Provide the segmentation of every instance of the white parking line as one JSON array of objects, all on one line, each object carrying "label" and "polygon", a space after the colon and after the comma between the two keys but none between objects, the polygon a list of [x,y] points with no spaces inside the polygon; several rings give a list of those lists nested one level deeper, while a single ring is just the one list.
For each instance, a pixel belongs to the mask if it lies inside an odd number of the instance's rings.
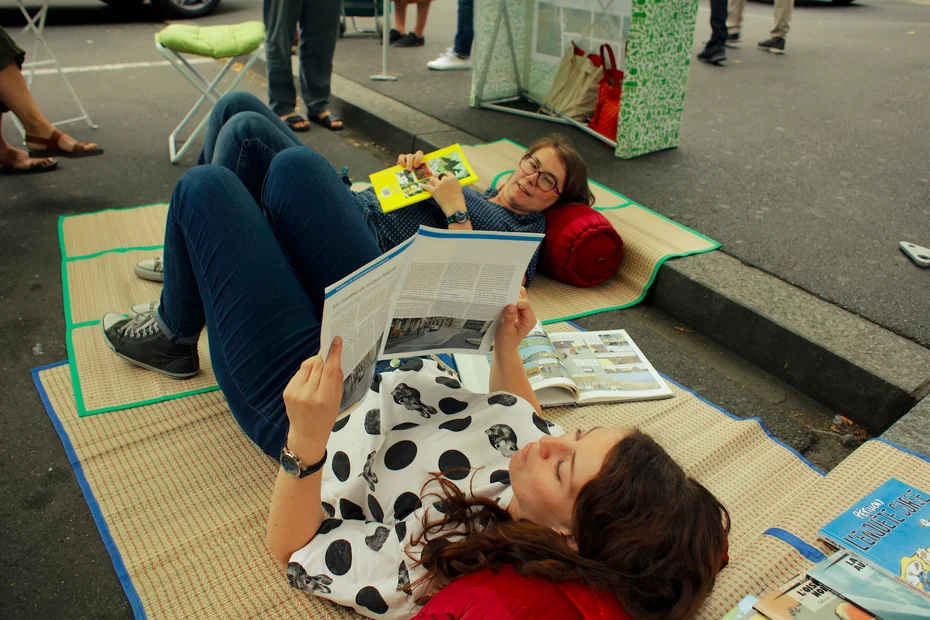
[{"label": "white parking line", "polygon": [[[83,73],[90,72],[111,71],[129,69],[171,66],[168,60],[158,61],[108,64],[87,66],[67,67],[62,67],[62,73]],[[203,64],[215,62],[212,58],[188,58],[189,64]],[[37,69],[33,71],[37,75],[45,75],[58,73],[56,69]],[[27,69],[26,73],[30,73]]]}]

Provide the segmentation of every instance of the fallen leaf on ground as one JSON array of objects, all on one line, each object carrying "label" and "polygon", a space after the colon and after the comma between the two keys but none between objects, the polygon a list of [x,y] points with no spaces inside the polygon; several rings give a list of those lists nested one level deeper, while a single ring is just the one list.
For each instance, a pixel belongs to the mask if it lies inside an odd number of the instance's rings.
[{"label": "fallen leaf on ground", "polygon": [[694,330],[688,328],[677,326],[673,328],[680,332],[687,333],[694,333]]}]

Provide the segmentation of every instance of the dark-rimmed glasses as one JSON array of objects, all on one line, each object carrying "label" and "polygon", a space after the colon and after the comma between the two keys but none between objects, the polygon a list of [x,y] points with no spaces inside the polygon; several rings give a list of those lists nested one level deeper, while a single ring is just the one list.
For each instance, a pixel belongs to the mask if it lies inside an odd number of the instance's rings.
[{"label": "dark-rimmed glasses", "polygon": [[528,176],[538,173],[536,184],[543,192],[554,191],[559,195],[562,193],[557,189],[558,179],[552,174],[548,172],[540,171],[540,162],[533,155],[526,155],[520,162],[520,169]]}]

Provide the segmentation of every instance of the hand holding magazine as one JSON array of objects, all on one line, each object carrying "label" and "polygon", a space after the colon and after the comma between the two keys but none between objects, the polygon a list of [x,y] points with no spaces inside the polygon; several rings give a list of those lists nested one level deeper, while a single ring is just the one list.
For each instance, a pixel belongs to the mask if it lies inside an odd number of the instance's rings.
[{"label": "hand holding magazine", "polygon": [[[540,323],[521,342],[519,349],[527,376],[542,407],[656,399],[672,397],[673,393],[624,330],[592,332],[571,332],[547,334]],[[463,385],[472,391],[482,393],[488,392],[490,381],[490,363],[487,356],[469,355],[455,355],[456,362]]]},{"label": "hand holding magazine", "polygon": [[477,181],[478,177],[472,169],[466,159],[460,145],[455,144],[423,156],[421,162],[409,170],[399,165],[371,174],[370,180],[381,205],[382,211],[388,213],[429,198],[431,194],[425,189],[424,184],[431,178],[437,177],[443,173],[455,176],[463,186]]},{"label": "hand holding magazine", "polygon": [[538,234],[440,230],[421,226],[416,235],[326,289],[319,350],[325,357],[334,338],[339,335],[343,340],[341,365],[344,376],[340,417],[362,398],[372,380],[377,360],[442,353],[487,353],[490,349],[502,310],[517,300],[524,272],[544,235]]}]

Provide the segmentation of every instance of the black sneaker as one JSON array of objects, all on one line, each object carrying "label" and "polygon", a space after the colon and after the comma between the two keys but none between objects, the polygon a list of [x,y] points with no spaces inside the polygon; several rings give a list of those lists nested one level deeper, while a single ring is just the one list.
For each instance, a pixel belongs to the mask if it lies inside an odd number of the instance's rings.
[{"label": "black sneaker", "polygon": [[728,47],[735,48],[739,48],[741,45],[740,35],[738,32],[728,34],[725,44]]},{"label": "black sneaker", "polygon": [[116,355],[134,364],[172,378],[180,379],[192,377],[199,372],[199,357],[196,343],[186,344],[172,342],[160,329],[153,312],[146,312],[129,319],[118,313],[109,313],[102,318],[101,325],[105,340]]},{"label": "black sneaker", "polygon": [[705,46],[704,50],[697,55],[697,58],[702,61],[711,64],[718,65],[726,60],[726,56],[725,47],[720,44],[709,43]]},{"label": "black sneaker", "polygon": [[768,51],[771,53],[781,55],[785,54],[785,48],[786,42],[783,37],[774,37],[758,43],[758,49]]},{"label": "black sneaker", "polygon": [[[389,43],[393,44],[400,39],[404,37],[402,33],[392,28],[389,32]],[[383,39],[379,36],[379,43],[383,43]]]},{"label": "black sneaker", "polygon": [[425,43],[425,37],[419,37],[412,32],[409,32],[394,43],[394,47],[410,47],[423,46]]}]

